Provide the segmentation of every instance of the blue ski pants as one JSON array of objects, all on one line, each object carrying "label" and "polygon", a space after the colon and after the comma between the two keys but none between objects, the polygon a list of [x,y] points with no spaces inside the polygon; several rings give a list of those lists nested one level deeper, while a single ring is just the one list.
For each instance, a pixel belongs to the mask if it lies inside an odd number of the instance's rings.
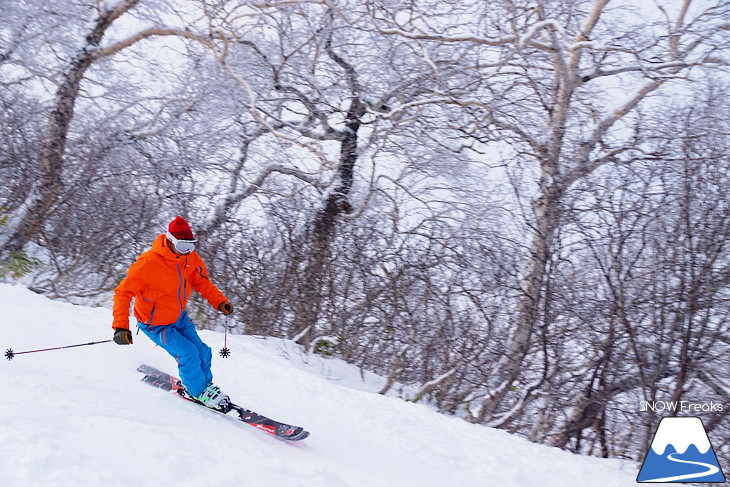
[{"label": "blue ski pants", "polygon": [[196,397],[201,394],[206,387],[212,383],[212,374],[211,369],[212,353],[211,348],[200,339],[194,324],[187,315],[187,311],[183,311],[178,321],[169,325],[159,326],[153,326],[138,322],[140,329],[155,343],[163,348],[177,361],[179,376],[189,393]]}]

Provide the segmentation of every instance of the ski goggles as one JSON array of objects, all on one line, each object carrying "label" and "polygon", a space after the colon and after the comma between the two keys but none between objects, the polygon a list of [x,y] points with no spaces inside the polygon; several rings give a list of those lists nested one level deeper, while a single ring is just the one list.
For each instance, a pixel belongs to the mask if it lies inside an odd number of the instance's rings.
[{"label": "ski goggles", "polygon": [[175,237],[168,231],[166,235],[167,239],[171,242],[177,251],[182,254],[187,254],[191,252],[195,249],[195,244],[197,241],[197,239],[187,240],[182,239],[178,239]]}]

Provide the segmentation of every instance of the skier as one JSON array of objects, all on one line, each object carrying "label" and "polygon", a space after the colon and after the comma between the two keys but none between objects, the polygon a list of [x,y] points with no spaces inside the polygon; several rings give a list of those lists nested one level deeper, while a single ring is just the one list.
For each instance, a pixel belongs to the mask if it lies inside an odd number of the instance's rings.
[{"label": "skier", "polygon": [[197,241],[187,221],[178,216],[168,224],[167,234],[158,235],[151,249],[141,254],[128,270],[127,275],[115,289],[113,313],[114,342],[120,345],[133,344],[132,334],[129,328],[129,313],[130,303],[134,297],[134,314],[140,328],[151,340],[164,349],[177,361],[180,377],[186,390],[193,398],[211,408],[226,409],[231,399],[212,383],[211,363],[212,355],[211,348],[202,341],[186,311],[186,303],[193,289],[198,292],[213,306],[227,316],[233,312],[233,306],[215,285],[209,280],[204,262],[194,250]]}]

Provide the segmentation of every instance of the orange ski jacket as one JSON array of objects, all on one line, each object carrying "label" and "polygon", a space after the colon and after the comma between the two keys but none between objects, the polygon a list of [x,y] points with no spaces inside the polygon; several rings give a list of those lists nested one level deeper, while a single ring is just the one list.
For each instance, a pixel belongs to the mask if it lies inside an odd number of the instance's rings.
[{"label": "orange ski jacket", "polygon": [[204,262],[195,251],[185,255],[176,255],[167,246],[166,236],[162,234],[157,237],[151,249],[140,255],[135,263],[130,266],[126,276],[115,289],[113,312],[113,328],[129,329],[129,310],[131,301],[134,297],[134,315],[137,320],[148,325],[168,325],[177,321],[185,309],[189,297],[193,290],[198,291],[215,309],[227,299],[209,279]]}]

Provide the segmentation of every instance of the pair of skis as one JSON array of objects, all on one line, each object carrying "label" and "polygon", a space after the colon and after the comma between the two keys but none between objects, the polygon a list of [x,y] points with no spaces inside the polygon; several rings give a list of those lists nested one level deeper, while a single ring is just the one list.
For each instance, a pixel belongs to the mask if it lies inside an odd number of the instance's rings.
[{"label": "pair of skis", "polygon": [[231,411],[235,411],[239,415],[236,419],[282,440],[295,441],[303,440],[309,436],[309,432],[300,427],[279,422],[232,403],[224,410],[208,408],[190,396],[178,378],[147,365],[140,365],[137,370],[144,374],[142,381],[153,386],[173,393],[184,399],[225,415]]}]

